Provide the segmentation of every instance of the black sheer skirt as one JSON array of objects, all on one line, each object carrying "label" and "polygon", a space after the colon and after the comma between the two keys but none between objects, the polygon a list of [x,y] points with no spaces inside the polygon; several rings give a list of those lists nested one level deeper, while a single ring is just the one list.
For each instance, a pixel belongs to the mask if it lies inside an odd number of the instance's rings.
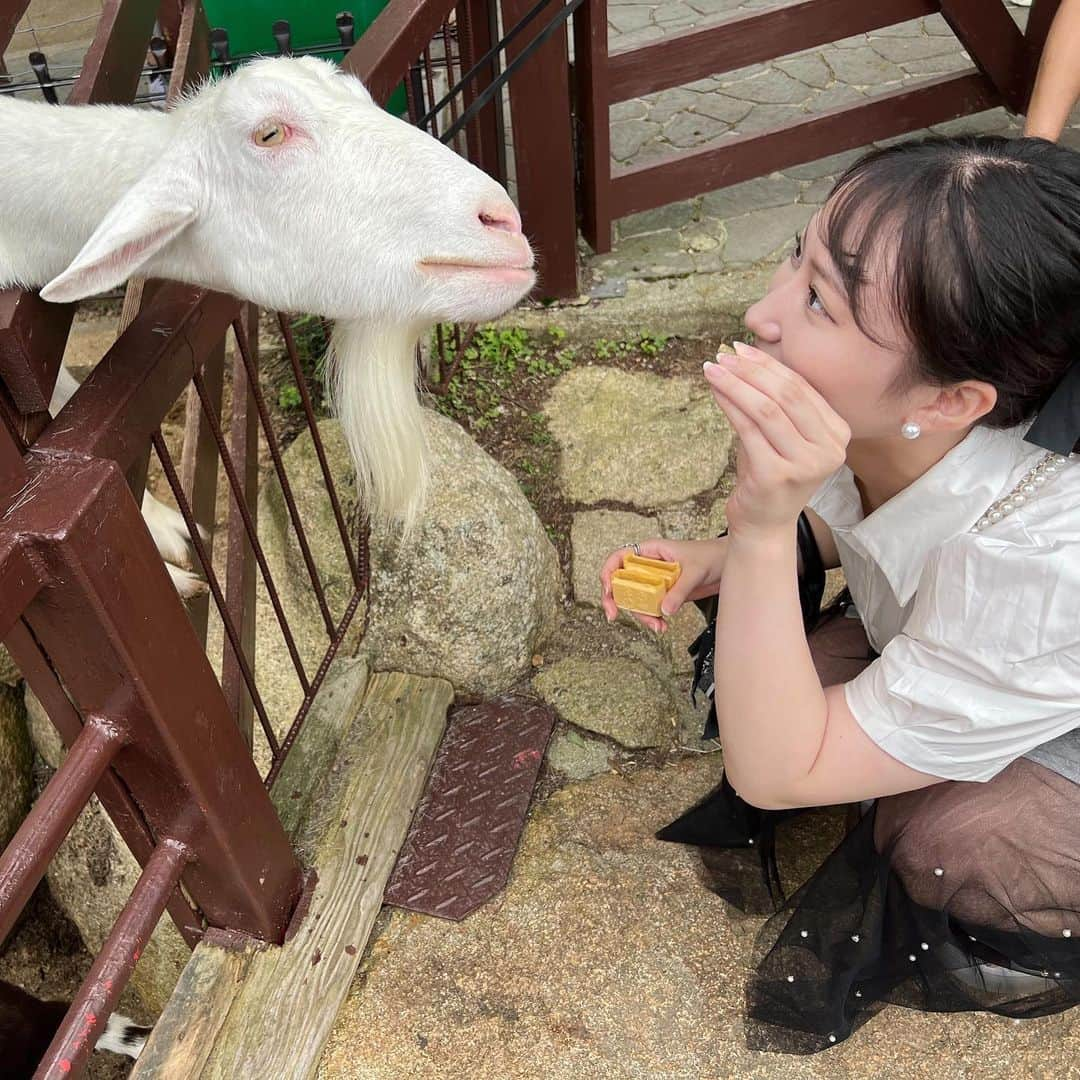
[{"label": "black sheer skirt", "polygon": [[[788,897],[777,857],[777,835],[806,810],[762,811],[744,802],[724,779],[716,790],[656,835],[660,839],[700,846],[711,885],[726,900],[747,913],[770,914],[755,943],[755,969],[746,986],[746,1039],[752,1049],[808,1054],[834,1046],[889,1003],[936,1012],[984,1010],[1019,1019],[1058,1013],[1080,1002],[1080,851],[1074,823],[1080,818],[1080,785],[1022,758],[987,783],[945,782],[919,791],[878,799],[862,813],[849,813],[850,830],[817,870]],[[848,681],[874,657],[845,594],[819,615],[823,574],[808,526],[799,533],[804,570],[800,585],[811,650],[824,684]],[[690,649],[695,656],[695,691],[712,687],[712,619],[709,628]],[[705,737],[716,734],[713,710]]]}]

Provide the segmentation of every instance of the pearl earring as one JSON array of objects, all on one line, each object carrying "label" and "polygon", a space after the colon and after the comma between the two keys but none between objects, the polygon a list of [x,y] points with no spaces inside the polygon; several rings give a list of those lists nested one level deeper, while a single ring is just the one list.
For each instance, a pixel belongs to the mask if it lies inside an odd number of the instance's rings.
[{"label": "pearl earring", "polygon": [[910,421],[903,424],[901,430],[902,437],[909,440],[917,439],[921,434],[921,427],[917,422]]}]

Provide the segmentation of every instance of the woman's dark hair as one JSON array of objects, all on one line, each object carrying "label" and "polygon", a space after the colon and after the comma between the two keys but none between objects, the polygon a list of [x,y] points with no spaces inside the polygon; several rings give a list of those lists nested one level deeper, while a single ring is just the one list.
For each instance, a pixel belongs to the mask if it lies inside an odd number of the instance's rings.
[{"label": "woman's dark hair", "polygon": [[885,244],[897,250],[891,293],[893,307],[913,346],[911,362],[896,391],[921,383],[945,387],[971,378],[992,384],[998,391],[997,405],[981,422],[991,427],[1008,427],[1034,416],[1080,352],[1080,153],[1040,139],[1009,139],[996,136],[930,137],[874,151],[857,161],[840,177],[829,200],[824,229],[825,242],[845,285],[856,322],[869,337],[862,294]]}]

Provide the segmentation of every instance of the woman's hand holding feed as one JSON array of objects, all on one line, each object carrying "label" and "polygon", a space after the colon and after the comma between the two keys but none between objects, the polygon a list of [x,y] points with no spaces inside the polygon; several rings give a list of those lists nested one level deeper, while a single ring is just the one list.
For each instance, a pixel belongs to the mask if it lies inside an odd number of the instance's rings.
[{"label": "woman's hand holding feed", "polygon": [[737,342],[734,355],[718,352],[716,362],[704,364],[705,377],[721,410],[727,415],[740,442],[736,486],[725,507],[730,535],[760,538],[789,532],[814,492],[826,478],[844,463],[850,432],[847,424],[806,380],[760,350]]},{"label": "woman's hand holding feed", "polygon": [[[663,616],[657,617],[635,612],[629,612],[639,623],[657,632],[664,632],[667,628],[666,618],[675,614],[684,602],[716,595],[724,561],[725,539],[682,541],[654,538],[641,541],[637,545],[643,557],[679,564],[681,571],[678,578],[665,595],[662,604]],[[611,553],[601,567],[602,605],[608,621],[616,619],[619,612],[612,594],[612,575],[623,566],[623,561],[632,549],[624,546]]]}]

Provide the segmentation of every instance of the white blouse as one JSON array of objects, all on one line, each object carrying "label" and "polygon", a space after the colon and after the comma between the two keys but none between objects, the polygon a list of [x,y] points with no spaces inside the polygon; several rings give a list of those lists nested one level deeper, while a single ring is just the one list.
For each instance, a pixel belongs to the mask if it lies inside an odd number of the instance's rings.
[{"label": "white blouse", "polygon": [[865,518],[851,471],[844,465],[825,482],[809,503],[834,533],[847,583],[872,646],[882,655],[844,687],[848,706],[863,730],[887,753],[915,769],[947,779],[985,781],[1025,754],[1068,776],[1079,740],[1069,733],[1080,727],[1080,470],[1074,455],[1020,504],[976,532],[974,528],[993,503],[1008,495],[1047,452],[1022,440],[1028,424],[1000,432],[978,426],[928,472]]}]

